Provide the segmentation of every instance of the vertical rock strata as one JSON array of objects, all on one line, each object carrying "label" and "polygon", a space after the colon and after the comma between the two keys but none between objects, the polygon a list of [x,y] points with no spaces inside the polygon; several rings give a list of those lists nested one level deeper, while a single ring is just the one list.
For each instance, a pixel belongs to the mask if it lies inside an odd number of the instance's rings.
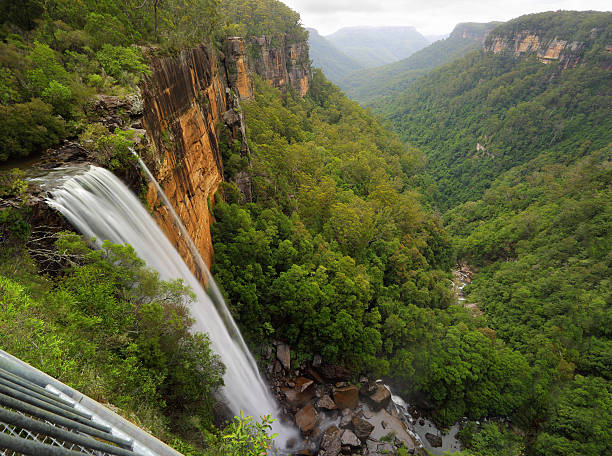
[{"label": "vertical rock strata", "polygon": [[[573,41],[563,40],[556,37],[552,39],[542,39],[539,33],[525,30],[509,36],[495,35],[497,36],[490,36],[485,45],[485,50],[494,53],[511,52],[517,57],[531,54],[536,56],[540,62],[545,63],[559,62],[560,67],[564,69],[577,67],[583,63],[585,50],[590,49],[593,44],[589,41]],[[599,52],[606,54],[600,63],[605,68],[609,68],[608,62],[610,52],[606,47]],[[593,29],[591,40],[597,36],[598,29]]]},{"label": "vertical rock strata", "polygon": [[[248,57],[243,39],[235,37],[228,38],[223,55],[204,45],[187,50],[174,57],[153,57],[151,64],[151,75],[141,86],[143,105],[143,125],[155,153],[146,161],[173,205],[207,264],[212,264],[213,252],[210,230],[215,193],[223,179],[221,143],[228,135],[221,135],[222,131],[229,132],[231,140],[239,139],[242,143],[241,154],[248,156],[244,123],[239,107],[239,100],[245,100],[253,97],[253,84],[251,73],[255,72],[274,86],[284,90],[289,86],[303,97],[310,87],[311,73],[306,42],[289,44],[283,36],[277,38],[263,37],[252,41],[250,50],[255,56]],[[157,196],[152,183],[147,191],[147,201],[159,225],[177,248],[192,270],[198,274],[186,244],[175,227],[172,218]],[[250,175],[247,168],[233,178],[246,200],[250,200]]]},{"label": "vertical rock strata", "polygon": [[[231,102],[227,93],[227,78],[212,50],[202,45],[186,51],[175,57],[155,58],[151,64],[152,74],[142,88],[144,105],[143,124],[156,149],[159,160],[153,166],[153,172],[176,210],[206,262],[211,263],[213,254],[210,231],[212,216],[210,212],[216,190],[223,179],[223,167],[219,150],[217,127],[222,121],[222,117]],[[159,225],[179,250],[194,271],[193,264],[187,248],[166,209],[160,202],[153,186],[149,185],[147,200]]]},{"label": "vertical rock strata", "polygon": [[284,90],[289,86],[302,97],[309,91],[311,79],[311,73],[307,42],[288,42],[286,38],[282,36],[264,36],[251,39],[250,43],[253,56],[253,67],[254,71],[273,86]]}]

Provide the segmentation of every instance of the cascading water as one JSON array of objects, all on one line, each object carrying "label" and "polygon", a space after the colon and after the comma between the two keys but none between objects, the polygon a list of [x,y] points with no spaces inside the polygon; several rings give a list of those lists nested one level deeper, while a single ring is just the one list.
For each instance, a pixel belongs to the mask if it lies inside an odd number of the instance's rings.
[{"label": "cascading water", "polygon": [[[190,312],[195,321],[194,331],[208,333],[215,352],[219,354],[226,367],[224,395],[232,412],[238,414],[241,410],[247,415],[258,417],[265,414],[278,415],[278,408],[259,372],[255,363],[207,267],[180,220],[161,189],[146,167],[141,163],[173,216],[178,227],[190,248],[194,260],[206,279],[210,295],[206,292],[173,246],[133,193],[112,173],[102,168],[92,166],[86,171],[63,182],[61,187],[52,191],[48,203],[62,213],[84,235],[95,240],[100,245],[105,239],[115,243],[130,244],[139,256],[165,280],[181,279],[197,296],[190,308]],[[278,441],[282,445],[295,435],[295,430],[283,426],[275,422],[274,431],[279,433]]]}]

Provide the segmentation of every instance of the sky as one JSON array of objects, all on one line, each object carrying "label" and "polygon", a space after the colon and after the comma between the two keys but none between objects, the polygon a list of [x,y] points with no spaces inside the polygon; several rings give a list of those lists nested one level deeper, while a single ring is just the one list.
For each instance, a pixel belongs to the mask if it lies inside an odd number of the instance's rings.
[{"label": "sky", "polygon": [[610,11],[612,7],[610,0],[280,0],[301,14],[303,26],[316,28],[322,35],[328,35],[343,27],[352,26],[414,26],[423,35],[440,35],[450,33],[457,23],[470,22],[506,21],[524,14],[555,10],[589,10]]}]

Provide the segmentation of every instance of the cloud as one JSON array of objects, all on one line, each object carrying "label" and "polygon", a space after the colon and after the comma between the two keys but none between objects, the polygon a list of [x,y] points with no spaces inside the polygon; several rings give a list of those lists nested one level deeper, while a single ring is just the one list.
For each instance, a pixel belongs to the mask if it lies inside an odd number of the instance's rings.
[{"label": "cloud", "polygon": [[285,0],[286,4],[299,12],[305,25],[315,28],[325,35],[343,27],[359,25],[386,26],[414,26],[423,34],[449,33],[459,22],[473,22],[506,21],[524,14],[561,9],[572,10],[610,10],[609,0],[437,0]]},{"label": "cloud", "polygon": [[[365,12],[380,11],[387,5],[379,0],[288,0],[283,2],[299,12],[319,14],[328,14],[348,12]],[[398,3],[394,1],[392,3]]]}]

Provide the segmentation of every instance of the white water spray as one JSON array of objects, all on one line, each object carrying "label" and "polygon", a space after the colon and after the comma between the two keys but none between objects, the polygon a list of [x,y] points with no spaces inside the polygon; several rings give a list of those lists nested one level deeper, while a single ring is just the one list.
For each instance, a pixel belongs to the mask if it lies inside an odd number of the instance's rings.
[{"label": "white water spray", "polygon": [[[224,395],[232,412],[237,415],[241,410],[247,415],[258,417],[267,413],[278,417],[278,407],[258,371],[256,364],[245,343],[206,265],[166,196],[146,167],[141,163],[174,218],[176,224],[191,250],[194,260],[207,280],[210,296],[192,273],[179,254],[136,197],[120,180],[107,170],[92,165],[86,172],[66,180],[59,189],[53,190],[48,203],[59,211],[83,234],[101,244],[104,240],[131,245],[148,266],[158,271],[163,280],[181,279],[196,294],[196,299],[190,307],[190,312],[195,321],[194,331],[208,333],[215,352],[219,354],[226,367]],[[295,430],[283,426],[275,422],[274,431],[280,434],[278,439],[282,446],[289,439],[295,436]]]}]

